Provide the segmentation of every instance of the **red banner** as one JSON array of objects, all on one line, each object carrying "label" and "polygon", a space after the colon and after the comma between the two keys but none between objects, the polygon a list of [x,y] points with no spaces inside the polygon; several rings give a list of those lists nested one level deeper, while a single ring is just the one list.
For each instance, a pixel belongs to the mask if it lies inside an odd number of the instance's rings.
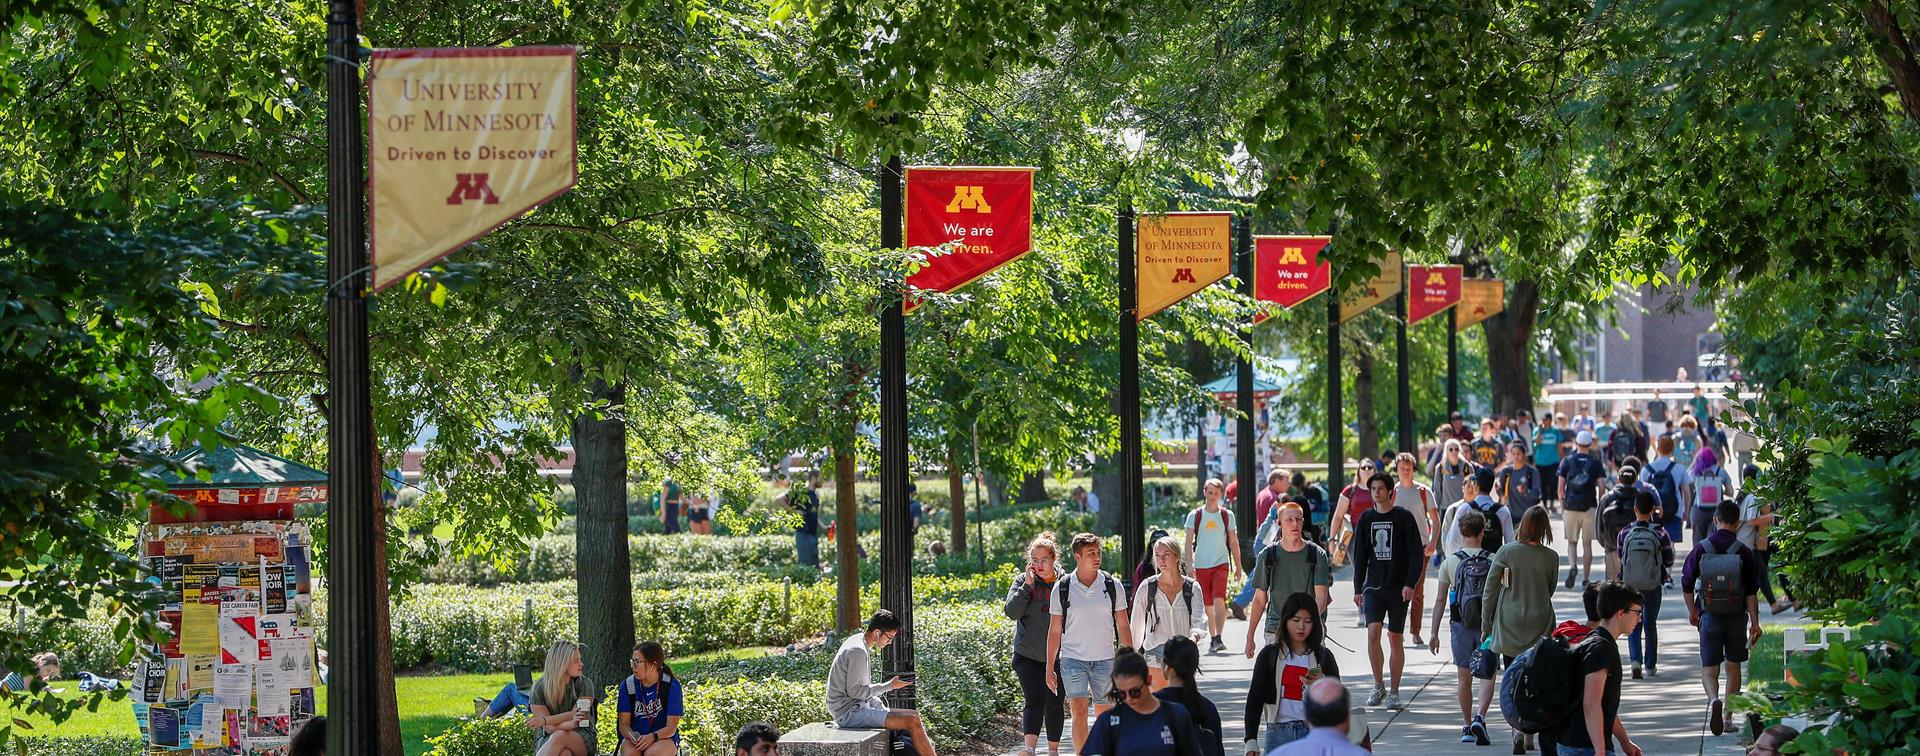
[{"label": "red banner", "polygon": [[1276,303],[1284,308],[1291,309],[1330,289],[1331,283],[1330,265],[1320,260],[1320,252],[1332,241],[1329,236],[1256,236],[1255,241],[1255,270],[1254,293],[1257,300]]},{"label": "red banner", "polygon": [[[908,276],[908,283],[922,289],[945,292],[956,290],[1029,251],[1032,243],[1032,168],[908,167],[905,176],[905,243],[910,247],[939,247],[951,245],[944,253],[930,255],[924,267]],[[911,311],[918,303],[909,301],[904,309]]]},{"label": "red banner", "polygon": [[1462,267],[1455,265],[1421,266],[1408,266],[1408,289],[1409,295],[1407,303],[1408,325],[1416,324],[1427,318],[1445,311],[1459,304],[1462,290]]}]

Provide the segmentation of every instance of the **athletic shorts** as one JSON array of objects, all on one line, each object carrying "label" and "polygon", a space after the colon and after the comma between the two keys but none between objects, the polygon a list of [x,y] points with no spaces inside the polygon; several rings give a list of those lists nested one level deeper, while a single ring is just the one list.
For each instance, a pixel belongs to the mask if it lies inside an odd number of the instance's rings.
[{"label": "athletic shorts", "polygon": [[1397,590],[1390,592],[1384,591],[1364,591],[1362,609],[1365,622],[1370,625],[1384,621],[1387,631],[1396,634],[1404,633],[1409,603],[1401,598]]},{"label": "athletic shorts", "polygon": [[888,709],[873,706],[869,704],[856,709],[837,719],[836,724],[843,729],[883,729],[889,713]]},{"label": "athletic shorts", "polygon": [[1195,568],[1195,577],[1202,589],[1205,604],[1210,605],[1225,599],[1227,591],[1229,565],[1222,564],[1214,567]]},{"label": "athletic shorts", "polygon": [[1479,632],[1467,629],[1457,622],[1450,622],[1451,640],[1450,645],[1454,666],[1462,668],[1469,668],[1482,638]]},{"label": "athletic shorts", "polygon": [[709,510],[702,508],[689,509],[687,515],[687,519],[689,523],[700,522],[707,522],[710,518]]},{"label": "athletic shorts", "polygon": [[1074,659],[1063,656],[1059,658],[1057,668],[1062,688],[1062,696],[1067,699],[1082,698],[1103,698],[1113,687],[1111,678],[1113,659],[1090,661]]},{"label": "athletic shorts", "polygon": [[1563,512],[1563,526],[1565,533],[1565,539],[1569,542],[1577,544],[1587,541],[1601,541],[1596,524],[1596,514],[1595,510],[1575,511],[1568,509]]},{"label": "athletic shorts", "polygon": [[1747,634],[1748,621],[1745,612],[1734,614],[1722,614],[1702,613],[1698,632],[1700,643],[1701,666],[1718,666],[1724,662],[1741,663],[1748,661]]}]

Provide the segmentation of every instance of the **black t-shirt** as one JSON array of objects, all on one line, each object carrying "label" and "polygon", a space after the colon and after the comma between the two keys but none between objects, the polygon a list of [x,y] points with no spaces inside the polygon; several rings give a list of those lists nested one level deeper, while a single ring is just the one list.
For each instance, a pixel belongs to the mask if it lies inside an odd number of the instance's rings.
[{"label": "black t-shirt", "polygon": [[1605,480],[1605,469],[1598,459],[1588,453],[1577,452],[1562,461],[1558,476],[1567,481],[1567,492],[1564,504],[1568,511],[1582,512],[1596,507],[1598,486]]},{"label": "black t-shirt", "polygon": [[1483,467],[1493,467],[1499,464],[1504,454],[1504,446],[1500,441],[1482,438],[1472,442],[1470,448],[1474,462]]},{"label": "black t-shirt", "polygon": [[[1222,723],[1217,707],[1207,698],[1199,696],[1197,706],[1187,708],[1197,732],[1199,742],[1198,746],[1201,756],[1224,756],[1224,743],[1222,739]],[[1179,688],[1168,687],[1153,694],[1164,703],[1172,703],[1186,706]]]},{"label": "black t-shirt", "polygon": [[1414,515],[1406,509],[1395,507],[1382,514],[1377,508],[1370,508],[1363,513],[1357,525],[1357,534],[1353,557],[1355,568],[1355,588],[1357,592],[1370,591],[1398,592],[1401,588],[1418,585],[1424,545]]},{"label": "black t-shirt", "polygon": [[[1612,725],[1617,719],[1621,690],[1621,659],[1615,638],[1604,628],[1598,628],[1577,647],[1578,665],[1577,691],[1584,691],[1586,676],[1593,672],[1604,671],[1607,675],[1602,702],[1603,723],[1602,729],[1603,737],[1610,745]],[[1582,706],[1577,704],[1562,729],[1556,745],[1565,748],[1590,748],[1605,753],[1609,747],[1596,747],[1590,743]]]},{"label": "black t-shirt", "polygon": [[817,535],[819,531],[819,517],[818,513],[820,502],[816,492],[810,489],[802,489],[789,492],[788,497],[789,505],[796,509],[801,513],[803,520],[801,525],[796,528],[797,533]]}]

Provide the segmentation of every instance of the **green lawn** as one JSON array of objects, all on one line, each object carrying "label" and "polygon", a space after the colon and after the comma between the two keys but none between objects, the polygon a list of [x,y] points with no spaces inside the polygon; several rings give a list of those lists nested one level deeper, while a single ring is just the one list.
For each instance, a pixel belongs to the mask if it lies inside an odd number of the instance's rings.
[{"label": "green lawn", "polygon": [[[472,698],[490,698],[513,678],[510,672],[484,674],[409,675],[396,678],[396,691],[403,741],[407,756],[417,756],[428,751],[426,740],[447,730],[460,718],[473,714]],[[101,737],[139,737],[129,703],[124,701],[100,700],[95,711],[83,711],[56,727],[42,717],[25,717],[32,730],[21,733],[30,736]],[[690,656],[673,660],[677,672],[705,665],[764,655],[767,649],[743,648]],[[325,686],[316,691],[319,713],[324,715],[328,704]],[[72,681],[65,681],[66,697],[80,697]]]}]

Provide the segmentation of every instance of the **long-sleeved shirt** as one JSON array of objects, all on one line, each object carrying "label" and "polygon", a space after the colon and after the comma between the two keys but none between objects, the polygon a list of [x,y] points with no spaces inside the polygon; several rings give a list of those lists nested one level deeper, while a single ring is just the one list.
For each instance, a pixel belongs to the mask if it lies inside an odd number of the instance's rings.
[{"label": "long-sleeved shirt", "polygon": [[1282,642],[1275,642],[1262,649],[1255,660],[1244,713],[1243,731],[1248,745],[1258,745],[1261,725],[1293,720],[1304,721],[1304,699],[1307,682],[1305,673],[1315,664],[1319,665],[1322,676],[1338,680],[1340,675],[1336,657],[1324,647],[1306,655],[1295,656]]},{"label": "long-sleeved shirt", "polygon": [[1016,655],[1043,662],[1047,661],[1046,654],[1051,618],[1050,603],[1055,581],[1029,582],[1028,574],[1022,573],[1014,581],[1005,602],[1004,611],[1007,617],[1015,622],[1014,651]]},{"label": "long-sleeved shirt", "polygon": [[1554,619],[1552,595],[1557,585],[1558,553],[1541,544],[1509,543],[1495,554],[1484,591],[1482,629],[1491,628],[1491,649],[1505,656],[1518,656],[1552,628]]},{"label": "long-sleeved shirt", "polygon": [[1326,727],[1315,727],[1303,738],[1284,745],[1270,753],[1269,756],[1368,756],[1368,751],[1349,742],[1348,736],[1337,729]]},{"label": "long-sleeved shirt", "polygon": [[1681,582],[1683,592],[1691,594],[1697,592],[1697,583],[1700,577],[1699,563],[1704,552],[1705,543],[1712,543],[1720,553],[1734,553],[1737,548],[1741,558],[1742,596],[1749,597],[1755,595],[1761,581],[1762,570],[1758,556],[1754,551],[1738,544],[1735,531],[1719,527],[1706,537],[1705,541],[1690,552],[1683,566]]},{"label": "long-sleeved shirt", "polygon": [[1146,652],[1157,648],[1175,636],[1206,638],[1207,631],[1205,598],[1200,586],[1193,578],[1183,576],[1182,589],[1176,591],[1170,600],[1161,589],[1158,576],[1140,584],[1136,592],[1130,624],[1132,637],[1137,647]]},{"label": "long-sleeved shirt", "polygon": [[[1441,544],[1441,554],[1452,554],[1461,550],[1463,546],[1458,524],[1460,515],[1467,508],[1475,509],[1484,515],[1496,506],[1496,501],[1485,495],[1481,495],[1470,501],[1458,501],[1448,507],[1443,517]],[[1501,535],[1501,544],[1514,542],[1514,531],[1511,516],[1511,507],[1501,505],[1494,518],[1496,522],[1487,523],[1488,527],[1498,527]]]},{"label": "long-sleeved shirt", "polygon": [[1392,592],[1419,585],[1421,564],[1424,559],[1424,543],[1413,513],[1405,509],[1395,508],[1383,513],[1376,508],[1364,513],[1357,526],[1356,543],[1353,553],[1355,592],[1382,591]]},{"label": "long-sleeved shirt", "polygon": [[836,721],[863,706],[886,708],[879,697],[890,688],[886,683],[871,683],[871,654],[866,644],[864,634],[855,634],[845,640],[836,653],[830,668],[826,690],[826,707]]}]

